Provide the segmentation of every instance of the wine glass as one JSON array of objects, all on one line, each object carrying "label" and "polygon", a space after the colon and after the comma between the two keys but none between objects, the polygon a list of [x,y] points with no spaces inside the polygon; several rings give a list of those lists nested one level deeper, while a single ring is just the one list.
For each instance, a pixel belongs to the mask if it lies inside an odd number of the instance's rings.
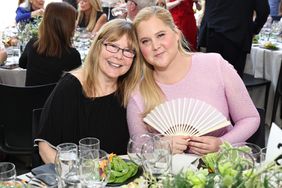
[{"label": "wine glass", "polygon": [[127,147],[127,153],[129,157],[132,161],[138,165],[142,165],[141,156],[141,151],[143,144],[152,139],[152,134],[135,134],[130,137]]},{"label": "wine glass", "polygon": [[108,154],[104,150],[84,148],[84,149],[80,150],[79,159],[80,163],[79,167],[80,175],[80,181],[83,187],[100,188],[101,188],[105,187],[108,181],[110,174],[110,161],[108,157]]},{"label": "wine glass", "polygon": [[159,178],[171,172],[172,164],[172,157],[171,142],[167,139],[164,137],[159,135],[155,135],[154,137],[153,135],[153,139],[149,140],[143,145],[141,150],[142,162],[145,172],[147,175],[152,176]]},{"label": "wine glass", "polygon": [[55,161],[55,168],[57,172],[62,179],[64,184],[71,184],[71,185],[79,183],[78,170],[78,148],[76,144],[72,143],[62,143],[57,146],[57,153]]},{"label": "wine glass", "polygon": [[13,185],[15,183],[16,177],[16,172],[15,165],[13,163],[7,162],[0,162],[0,187],[4,187],[9,185]]}]

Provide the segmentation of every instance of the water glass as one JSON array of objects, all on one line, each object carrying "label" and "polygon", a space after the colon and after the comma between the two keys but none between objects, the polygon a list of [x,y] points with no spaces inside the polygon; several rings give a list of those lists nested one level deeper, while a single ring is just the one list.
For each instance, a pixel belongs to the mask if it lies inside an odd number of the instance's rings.
[{"label": "water glass", "polygon": [[172,162],[172,155],[171,144],[169,140],[165,139],[165,137],[161,137],[158,135],[154,136],[153,135],[153,139],[148,141],[143,145],[141,150],[142,162],[145,173],[150,176],[154,176],[158,178],[159,178],[171,172]]},{"label": "water glass", "polygon": [[248,153],[253,157],[255,164],[256,165],[260,164],[261,148],[257,145],[252,143],[246,142],[239,142],[241,143],[236,143],[231,145],[236,148],[241,147],[245,148],[247,153]]},{"label": "water glass", "polygon": [[85,138],[84,138],[80,140],[79,141],[79,146],[82,146],[90,149],[94,149],[99,150],[100,148],[100,140],[96,138],[92,137],[87,137]]},{"label": "water glass", "polygon": [[125,3],[123,4],[121,4],[115,7],[111,10],[111,14],[115,17],[117,17],[125,15],[127,12],[127,8]]},{"label": "water glass", "polygon": [[44,174],[39,174],[33,177],[28,183],[28,188],[37,188],[41,187],[48,188],[56,188],[60,187],[60,177],[59,179],[58,175],[49,173],[42,173]]},{"label": "water glass", "polygon": [[83,149],[85,150],[80,150],[79,159],[79,163],[80,181],[82,185],[82,187],[101,188],[105,187],[108,181],[110,174],[110,161],[108,157],[108,155],[104,150],[90,149]]},{"label": "water glass", "polygon": [[141,156],[141,151],[143,144],[152,139],[152,134],[135,134],[130,137],[127,147],[127,153],[129,157],[132,161],[138,165],[142,165]]},{"label": "water glass", "polygon": [[13,185],[15,182],[16,176],[16,172],[15,165],[13,163],[7,162],[0,162],[0,187],[4,187],[9,185]]},{"label": "water glass", "polygon": [[72,143],[63,143],[57,146],[57,153],[55,163],[55,168],[58,174],[62,179],[64,184],[69,185],[69,184],[73,185],[79,183],[78,168],[78,148],[76,144]]}]

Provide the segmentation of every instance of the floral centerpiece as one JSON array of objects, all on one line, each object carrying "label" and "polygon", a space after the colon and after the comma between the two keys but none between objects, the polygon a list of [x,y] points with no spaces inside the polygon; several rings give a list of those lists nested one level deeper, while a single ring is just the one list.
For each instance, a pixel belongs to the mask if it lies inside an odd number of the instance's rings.
[{"label": "floral centerpiece", "polygon": [[17,26],[18,28],[18,34],[19,40],[23,51],[23,49],[27,43],[31,38],[39,36],[38,35],[38,29],[40,24],[42,20],[42,19],[41,15],[40,17],[35,17],[32,22],[27,23],[23,22],[19,22]]},{"label": "floral centerpiece", "polygon": [[251,187],[258,188],[267,188],[274,187],[272,188],[282,187],[282,165],[277,162],[282,156],[281,154],[276,160],[264,163],[256,164],[250,154],[250,148],[245,146],[236,148],[232,147],[230,143],[223,143],[219,152],[207,154],[201,158],[202,164],[197,170],[193,169],[189,169],[181,172],[175,175],[170,175],[160,180],[153,178],[148,179],[140,178],[127,185],[123,186],[123,188],[139,188],[143,187],[145,181],[147,183],[145,187],[158,188],[206,188],[238,188],[236,187],[247,188]]}]

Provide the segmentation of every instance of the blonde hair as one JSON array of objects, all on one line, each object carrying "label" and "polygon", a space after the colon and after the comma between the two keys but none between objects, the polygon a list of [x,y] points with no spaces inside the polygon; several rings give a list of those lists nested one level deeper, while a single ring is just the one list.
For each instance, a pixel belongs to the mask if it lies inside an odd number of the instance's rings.
[{"label": "blonde hair", "polygon": [[[98,12],[102,12],[103,11],[102,8],[101,1],[99,0],[89,0],[89,2],[91,6],[91,10],[89,18],[86,28],[87,31],[92,32],[96,24],[97,11]],[[84,12],[79,10],[78,17],[78,23],[82,22],[85,17],[86,16]]]},{"label": "blonde hair", "polygon": [[82,67],[83,75],[83,88],[85,93],[87,97],[96,98],[92,96],[97,96],[98,92],[99,84],[97,77],[99,68],[99,59],[104,41],[113,42],[119,40],[121,37],[126,36],[128,41],[128,48],[135,50],[136,53],[131,66],[128,72],[118,78],[117,85],[117,89],[116,93],[124,107],[127,105],[130,95],[141,78],[140,56],[140,52],[136,35],[134,31],[133,23],[127,21],[124,19],[115,19],[110,21],[103,25],[95,37],[89,50],[88,54]]},{"label": "blonde hair", "polygon": [[[140,84],[140,91],[144,101],[144,109],[143,116],[145,116],[155,107],[165,101],[165,97],[164,94],[161,89],[156,82],[153,75],[154,69],[154,67],[148,63],[145,59],[143,55],[141,57],[141,62],[143,70],[143,78]],[[188,44],[183,35],[181,31],[177,28],[169,11],[166,9],[162,7],[158,6],[154,6],[152,7],[147,7],[142,9],[136,16],[133,23],[136,31],[136,29],[142,21],[144,21],[148,20],[152,17],[155,17],[161,20],[164,24],[168,26],[175,32],[179,33],[181,36],[180,35],[180,40],[178,42],[178,49],[181,53],[186,54],[187,54],[187,50],[184,49],[189,49]]]}]

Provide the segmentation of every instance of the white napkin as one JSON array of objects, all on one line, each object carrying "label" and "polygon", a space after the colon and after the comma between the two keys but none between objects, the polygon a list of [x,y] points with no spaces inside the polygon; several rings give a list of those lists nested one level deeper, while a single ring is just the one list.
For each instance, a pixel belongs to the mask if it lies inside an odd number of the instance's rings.
[{"label": "white napkin", "polygon": [[173,174],[177,174],[182,171],[180,170],[185,170],[189,168],[191,168],[195,169],[197,167],[198,163],[197,161],[195,164],[190,164],[200,157],[194,154],[176,154],[172,156],[172,172]]},{"label": "white napkin", "polygon": [[266,157],[265,161],[267,162],[273,160],[281,154],[282,154],[282,145],[279,149],[278,146],[280,144],[282,144],[282,130],[274,123],[273,122],[270,131],[267,147]]}]

